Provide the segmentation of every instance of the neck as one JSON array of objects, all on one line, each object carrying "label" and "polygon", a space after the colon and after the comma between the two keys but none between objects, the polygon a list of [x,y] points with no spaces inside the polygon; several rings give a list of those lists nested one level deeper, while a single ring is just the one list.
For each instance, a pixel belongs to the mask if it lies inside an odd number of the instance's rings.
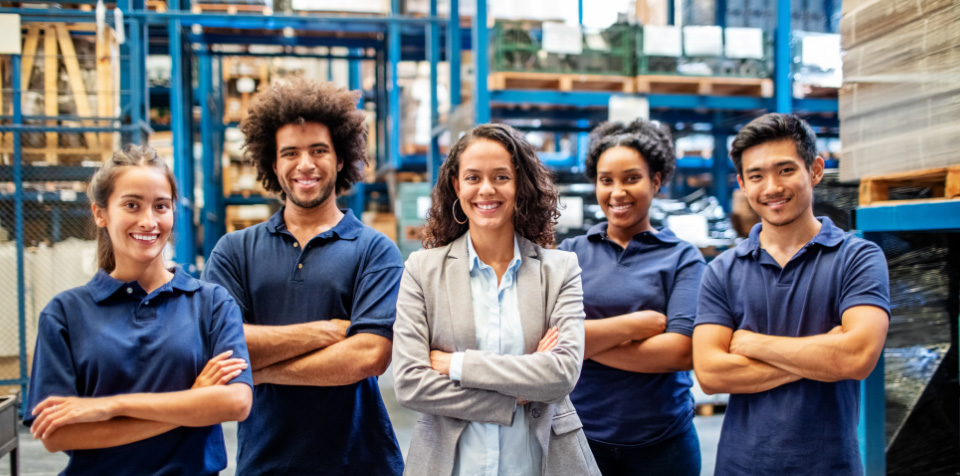
[{"label": "neck", "polygon": [[470,227],[470,236],[474,249],[481,261],[491,266],[495,263],[499,263],[508,262],[513,259],[514,235],[514,228],[512,224],[508,227],[504,227],[500,229],[491,229]]},{"label": "neck", "polygon": [[160,287],[172,279],[173,274],[163,266],[162,256],[148,263],[128,262],[121,257],[116,257],[116,265],[110,276],[121,281],[128,282],[137,281],[140,285],[148,294]]},{"label": "neck", "polygon": [[285,202],[285,206],[283,215],[284,221],[288,229],[294,229],[307,230],[319,228],[329,229],[338,224],[344,215],[336,206],[336,202],[335,198],[332,194],[318,206],[311,208],[303,208],[295,204],[288,198]]},{"label": "neck", "polygon": [[628,228],[624,228],[608,224],[607,231],[608,238],[625,248],[626,248],[630,240],[637,234],[647,231],[654,231],[649,221],[649,217],[646,217],[636,224]]},{"label": "neck", "polygon": [[780,226],[773,225],[764,221],[759,237],[761,245],[764,249],[793,250],[801,248],[813,239],[820,230],[821,224],[810,211],[801,217],[786,225]]}]

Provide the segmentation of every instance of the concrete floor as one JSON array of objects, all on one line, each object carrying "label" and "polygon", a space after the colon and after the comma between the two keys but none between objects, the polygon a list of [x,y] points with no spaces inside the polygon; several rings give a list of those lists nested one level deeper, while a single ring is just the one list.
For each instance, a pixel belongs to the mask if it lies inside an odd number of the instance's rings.
[{"label": "concrete floor", "polygon": [[[64,453],[50,454],[45,450],[40,442],[32,438],[28,429],[20,426],[20,446],[21,476],[55,476],[65,467],[68,459]],[[400,446],[405,458],[408,449],[414,424],[417,417],[416,413],[400,406],[396,401],[393,389],[391,374],[389,370],[380,382],[383,398],[394,426]],[[712,476],[716,457],[716,452],[723,415],[707,417],[696,417],[694,421],[700,437],[703,465],[702,476]],[[236,423],[223,424],[230,466],[221,474],[225,476],[234,476],[236,448]],[[3,457],[0,461],[0,476],[10,476],[9,457]]]}]

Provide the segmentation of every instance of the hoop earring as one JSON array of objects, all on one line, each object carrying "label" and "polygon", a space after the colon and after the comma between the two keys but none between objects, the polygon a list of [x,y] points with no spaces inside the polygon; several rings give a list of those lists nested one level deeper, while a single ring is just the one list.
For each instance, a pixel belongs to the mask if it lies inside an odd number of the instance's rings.
[{"label": "hoop earring", "polygon": [[457,223],[462,225],[467,223],[468,222],[468,218],[467,218],[463,221],[458,220],[456,216],[456,206],[459,201],[459,198],[454,201],[452,207],[452,214],[454,219]]}]

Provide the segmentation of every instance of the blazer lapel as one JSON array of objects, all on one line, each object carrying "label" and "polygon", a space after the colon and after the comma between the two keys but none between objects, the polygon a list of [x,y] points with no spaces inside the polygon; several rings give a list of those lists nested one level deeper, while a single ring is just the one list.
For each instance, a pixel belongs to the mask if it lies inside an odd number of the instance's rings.
[{"label": "blazer lapel", "polygon": [[543,304],[543,291],[541,283],[541,263],[537,246],[525,238],[518,236],[519,247],[522,255],[522,260],[518,273],[517,279],[519,307],[521,322],[524,338],[525,353],[531,353],[535,352],[539,343],[545,332],[545,322]]},{"label": "blazer lapel", "polygon": [[477,342],[472,301],[472,295],[466,237],[465,233],[449,245],[450,249],[444,267],[444,279],[449,307],[448,317],[451,321],[451,327],[454,331],[454,335],[457,351],[472,350],[477,350]]}]

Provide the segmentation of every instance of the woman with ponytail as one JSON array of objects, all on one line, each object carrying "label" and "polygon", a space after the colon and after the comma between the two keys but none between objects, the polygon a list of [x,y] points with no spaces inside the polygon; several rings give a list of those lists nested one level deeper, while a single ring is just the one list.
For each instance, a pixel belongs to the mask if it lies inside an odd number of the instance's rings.
[{"label": "woman with ponytail", "polygon": [[654,123],[640,119],[627,123],[606,123],[593,130],[586,165],[587,178],[595,184],[597,199],[608,221],[592,227],[585,235],[566,240],[558,248],[576,253],[582,268],[586,338],[583,370],[571,398],[583,421],[584,431],[603,475],[700,475],[699,441],[693,424],[694,406],[690,391],[691,341],[700,279],[706,264],[698,250],[665,227],[653,228],[648,213],[653,198],[674,169],[676,160],[669,132]]},{"label": "woman with ponytail", "polygon": [[250,409],[252,383],[239,308],[223,287],[199,282],[179,268],[166,268],[161,254],[172,235],[177,189],[173,174],[155,151],[144,146],[128,146],[103,164],[87,188],[98,238],[98,272],[87,285],[59,293],[41,312],[24,422],[49,451],[64,451],[71,457],[62,475],[216,475],[227,464],[221,422],[245,419]]}]

